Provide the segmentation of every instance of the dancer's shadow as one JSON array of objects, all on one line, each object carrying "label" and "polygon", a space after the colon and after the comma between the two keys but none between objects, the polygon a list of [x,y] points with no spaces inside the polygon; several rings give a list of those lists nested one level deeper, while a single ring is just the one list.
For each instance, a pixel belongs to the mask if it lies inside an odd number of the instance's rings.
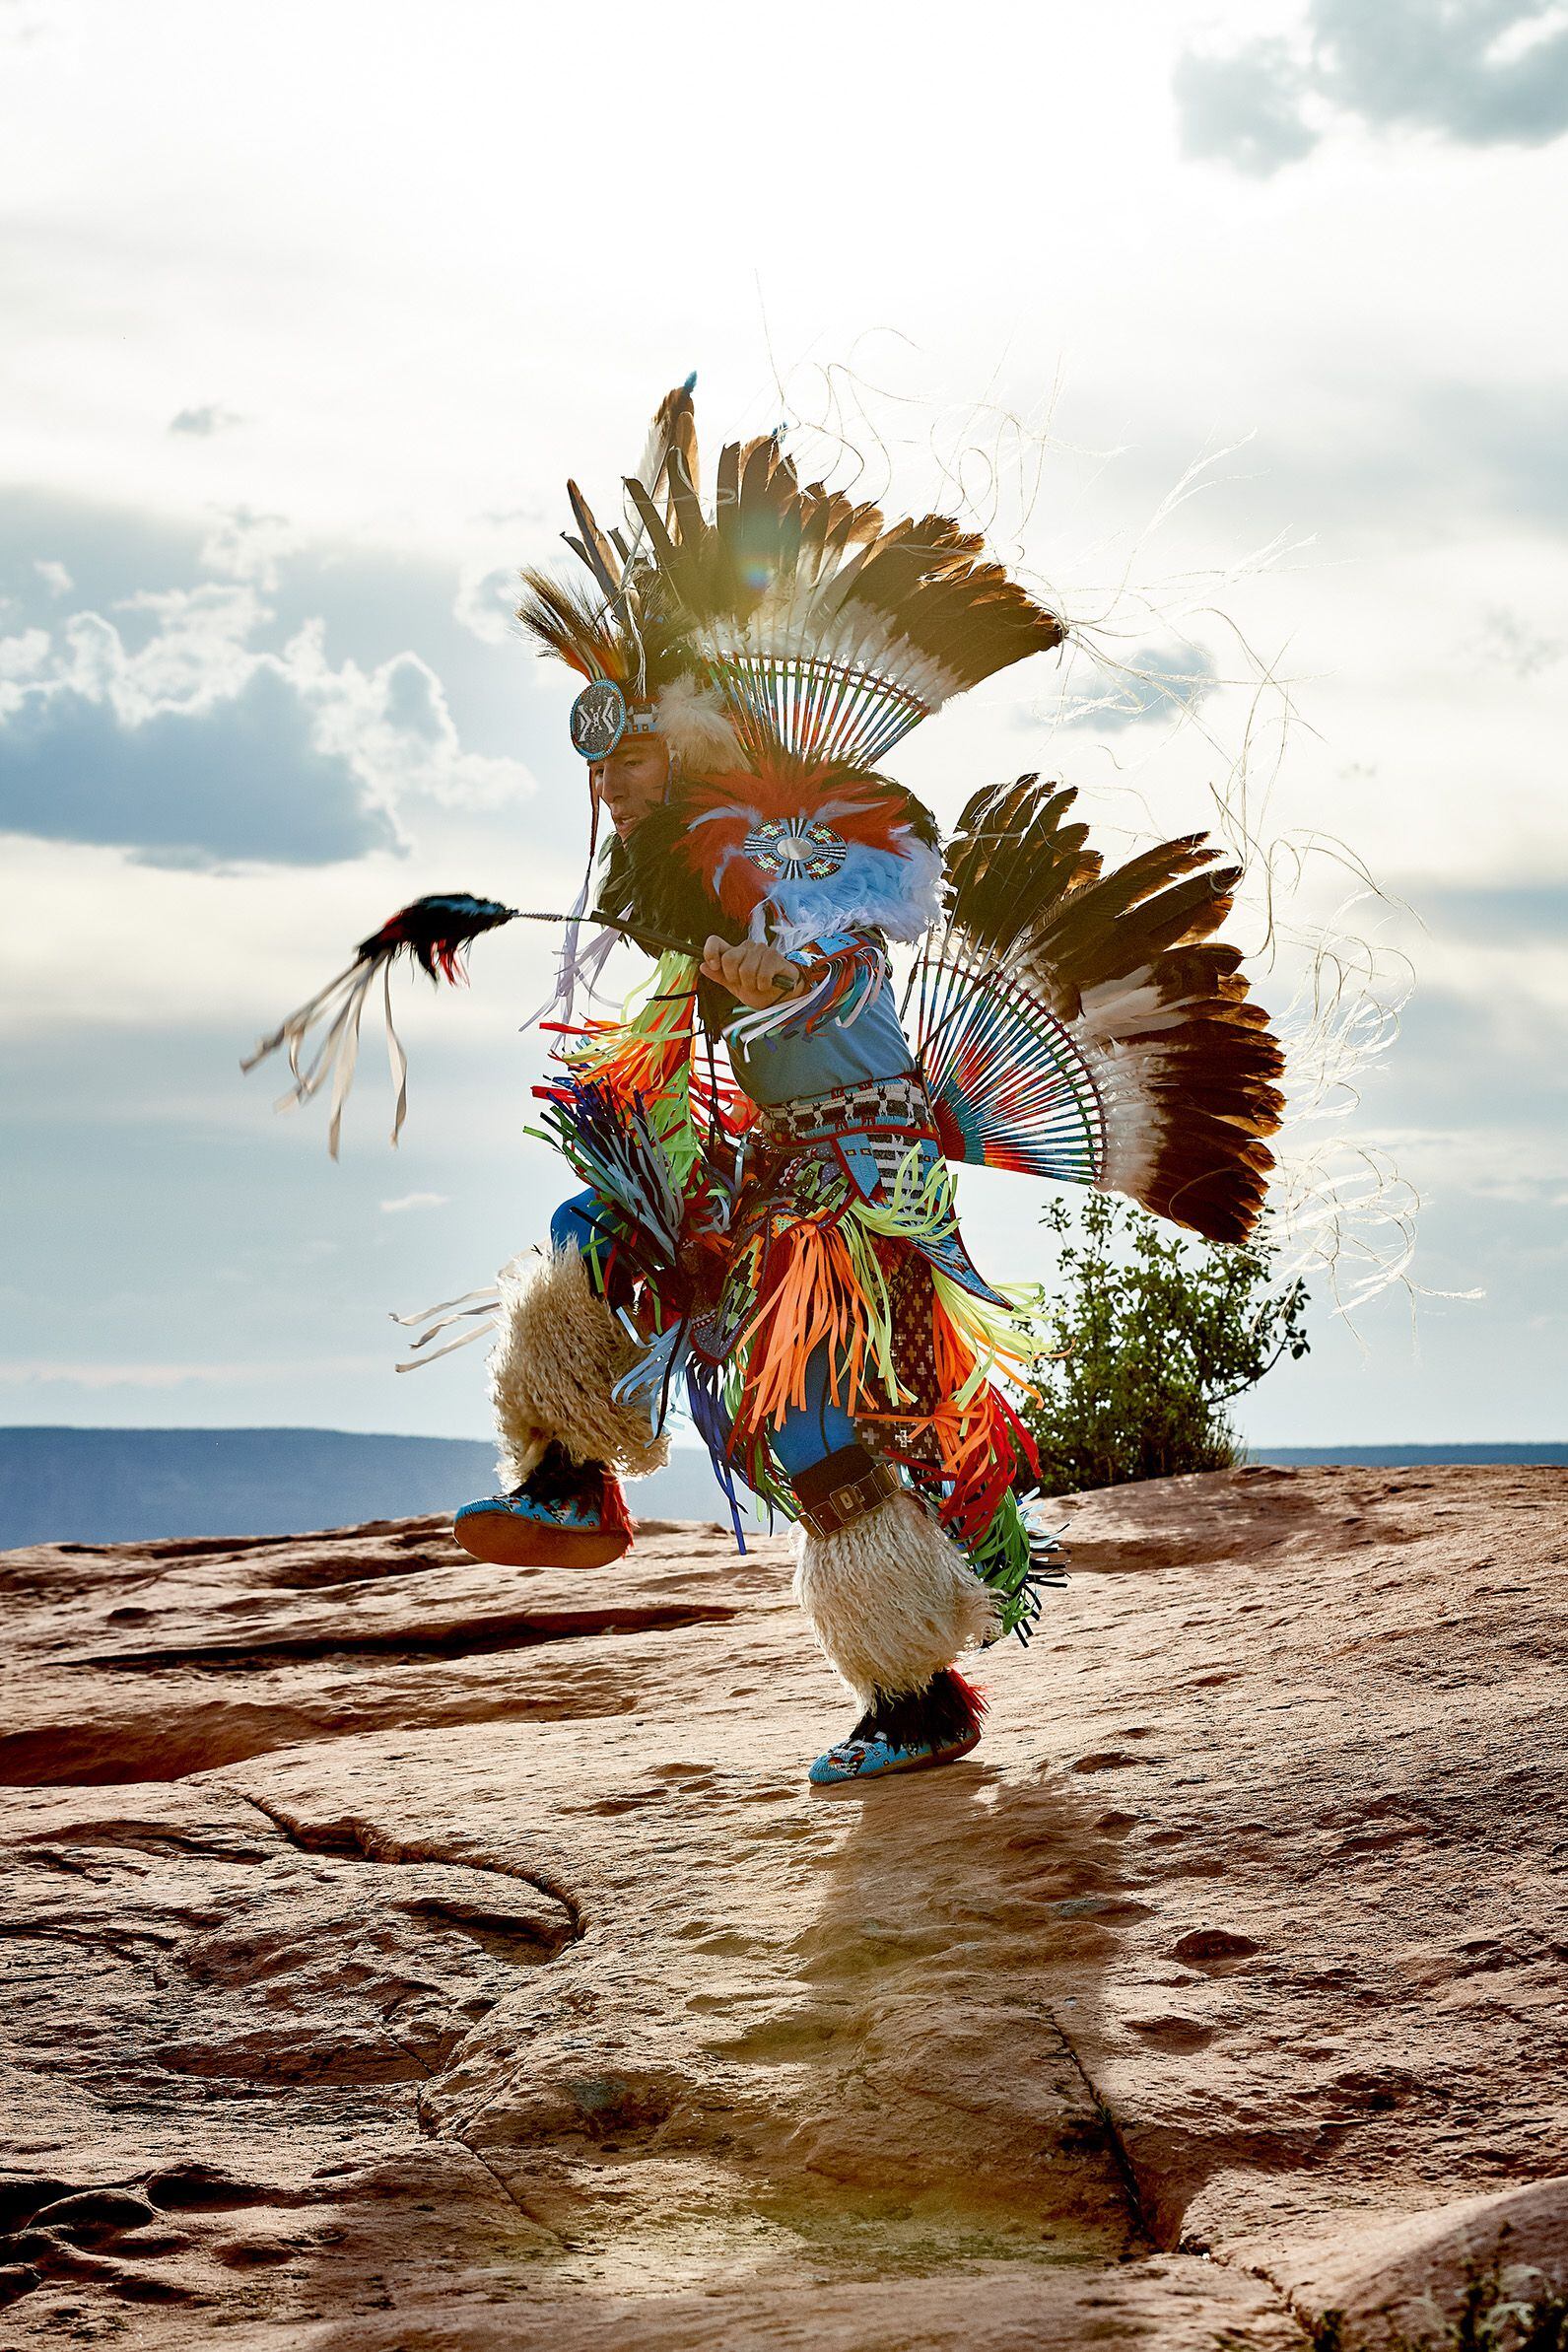
[{"label": "dancer's shadow", "polygon": [[773,2203],[805,2230],[857,2222],[883,2241],[880,2259],[895,2259],[905,2237],[910,2258],[964,2259],[1053,2249],[1056,2258],[1106,2259],[1127,2250],[1131,2224],[1116,2153],[1076,2048],[1097,2024],[1103,1971],[1119,1950],[1121,1926],[1145,1912],[1125,1887],[1120,1848],[1128,1823],[1048,1764],[1011,1773],[980,1762],[840,1789],[819,1800],[843,1825],[820,1867],[820,1902],[794,1941],[802,2008],[760,2029],[751,2056],[810,2057],[789,2088],[797,2119],[778,2149]]},{"label": "dancer's shadow", "polygon": [[[344,2243],[323,2249],[314,2282],[326,2327],[319,2352],[412,2352],[436,2314],[387,2316],[412,2283],[400,2231],[425,2250],[419,2293],[450,2301],[454,2341],[547,2343],[563,2311],[584,2342],[626,2340],[627,2257],[614,2233],[649,2230],[648,2199],[658,2203],[657,2232],[692,2240],[691,2285],[672,2279],[676,2302],[650,2304],[672,2327],[713,2292],[791,2295],[805,2276],[852,2282],[947,2275],[980,2263],[1114,2263],[1133,2246],[1122,2178],[1070,2041],[1098,2007],[1100,1978],[1128,1911],[1116,1816],[1054,1764],[999,1769],[976,1757],[955,1766],[788,1799],[785,1811],[795,1852],[806,1806],[815,1848],[797,1923],[777,1941],[778,1890],[750,1884],[751,1924],[769,1943],[771,1986],[758,1969],[742,1998],[706,2009],[714,2033],[668,2124],[625,2135],[610,2181],[625,2218],[585,2212],[590,2237],[610,2226],[603,2282],[498,2196],[463,2206],[459,2171],[484,2162],[459,2145],[427,2144],[428,2185],[417,2159],[390,2167],[382,2193],[357,2202]],[[449,2238],[454,2250],[433,2269],[434,2250]],[[497,2298],[496,2333],[478,2314]]]}]

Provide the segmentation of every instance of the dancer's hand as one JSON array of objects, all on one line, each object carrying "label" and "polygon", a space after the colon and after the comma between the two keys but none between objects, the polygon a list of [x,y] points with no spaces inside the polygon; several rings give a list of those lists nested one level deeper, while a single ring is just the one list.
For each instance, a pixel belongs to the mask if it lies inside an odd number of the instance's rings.
[{"label": "dancer's hand", "polygon": [[722,985],[742,1003],[757,1009],[771,1007],[799,993],[804,979],[800,966],[765,943],[753,942],[734,945],[714,934],[705,941],[702,969],[706,977]]}]

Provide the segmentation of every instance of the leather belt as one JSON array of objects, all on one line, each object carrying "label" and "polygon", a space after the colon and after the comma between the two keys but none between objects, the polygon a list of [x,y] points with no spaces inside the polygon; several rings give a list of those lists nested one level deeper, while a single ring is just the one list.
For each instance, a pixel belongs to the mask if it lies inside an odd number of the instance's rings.
[{"label": "leather belt", "polygon": [[891,1466],[857,1442],[835,1451],[819,1463],[794,1475],[791,1482],[804,1525],[817,1537],[830,1537],[895,1498],[906,1489]]}]

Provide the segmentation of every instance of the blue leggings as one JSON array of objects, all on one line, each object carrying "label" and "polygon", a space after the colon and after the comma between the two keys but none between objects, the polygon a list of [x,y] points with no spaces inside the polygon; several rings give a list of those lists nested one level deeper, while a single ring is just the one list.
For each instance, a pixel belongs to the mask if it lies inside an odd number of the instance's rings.
[{"label": "blue leggings", "polygon": [[[808,1357],[805,1379],[806,1405],[788,1410],[782,1424],[770,1432],[769,1443],[780,1466],[790,1480],[857,1439],[853,1420],[831,1397],[829,1350],[825,1343]],[[596,1273],[617,1236],[616,1222],[591,1190],[586,1190],[558,1207],[551,1220],[551,1242],[557,1250],[576,1248],[587,1256]]]},{"label": "blue leggings", "polygon": [[612,1214],[589,1189],[561,1204],[552,1214],[550,1231],[553,1248],[560,1253],[574,1248],[589,1259],[590,1271],[603,1287],[604,1266],[621,1230]]}]

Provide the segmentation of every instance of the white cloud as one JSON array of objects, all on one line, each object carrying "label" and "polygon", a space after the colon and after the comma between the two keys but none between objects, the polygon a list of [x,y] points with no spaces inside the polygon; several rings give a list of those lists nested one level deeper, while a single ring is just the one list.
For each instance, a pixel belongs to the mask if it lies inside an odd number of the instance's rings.
[{"label": "white cloud", "polygon": [[350,660],[333,670],[324,656],[324,624],[314,620],[285,647],[283,660],[298,689],[315,711],[318,741],[346,758],[381,803],[394,810],[416,797],[475,808],[495,808],[529,796],[535,787],[527,768],[517,759],[463,750],[441,678],[416,653],[403,652],[367,672]]},{"label": "white cloud", "polygon": [[517,636],[514,611],[520,591],[517,566],[471,561],[460,567],[458,588],[453,604],[454,617],[484,643],[498,645],[512,644]]},{"label": "white cloud", "polygon": [[1117,657],[1104,651],[1097,661],[1076,662],[1064,694],[1064,724],[1112,732],[1149,722],[1173,723],[1199,706],[1221,683],[1215,658],[1207,649],[1193,644],[1158,644],[1138,647]]},{"label": "white cloud", "polygon": [[252,583],[265,593],[277,589],[280,562],[303,547],[306,536],[282,515],[254,512],[242,505],[222,513],[213,523],[198,553],[201,567],[236,580]]},{"label": "white cloud", "polygon": [[1562,1035],[1568,1031],[1568,943],[1541,938],[1486,944],[1453,935],[1429,939],[1420,960],[1422,993],[1443,993],[1487,1017],[1500,1043],[1521,1054],[1538,1053],[1550,1043],[1552,1052],[1560,1052]]},{"label": "white cloud", "polygon": [[79,691],[108,698],[122,725],[133,726],[161,711],[203,712],[239,693],[251,675],[258,659],[247,643],[270,616],[253,587],[213,583],[186,589],[139,592],[120,600],[115,610],[155,616],[156,630],[137,654],[127,655],[115,626],[96,613],[82,614],[67,625],[66,641],[74,657],[67,680]]},{"label": "white cloud", "polygon": [[431,1191],[415,1191],[397,1198],[381,1201],[379,1205],[381,1212],[389,1214],[446,1206],[450,1196]]},{"label": "white cloud", "polygon": [[48,659],[52,642],[48,631],[32,627],[17,636],[0,639],[0,686],[7,681],[21,681],[36,676]]},{"label": "white cloud", "polygon": [[1183,54],[1173,84],[1188,154],[1225,160],[1244,173],[1265,177],[1312,153],[1336,117],[1383,129],[1421,129],[1469,146],[1543,145],[1568,132],[1568,10],[1554,0],[1312,0],[1291,35],[1264,35],[1232,47]]},{"label": "white cloud", "polygon": [[528,796],[533,782],[520,761],[464,749],[440,677],[417,654],[401,653],[368,670],[350,658],[335,665],[326,657],[324,622],[312,620],[275,653],[254,644],[272,618],[255,579],[234,579],[122,597],[114,612],[156,624],[141,644],[128,643],[118,620],[97,611],[77,612],[56,635],[36,629],[0,642],[0,732],[9,744],[0,824],[49,837],[117,842],[157,856],[198,862],[271,855],[291,863],[345,857],[402,837],[400,813],[416,800],[491,809]]},{"label": "white cloud", "polygon": [[1306,118],[1309,86],[1293,43],[1267,36],[1229,53],[1189,53],[1178,60],[1173,80],[1186,153],[1198,159],[1221,159],[1247,174],[1265,177],[1310,154],[1319,142],[1321,130]]},{"label": "white cloud", "polygon": [[180,409],[170,421],[168,431],[172,434],[204,439],[241,424],[243,420],[239,415],[217,404],[210,403]]},{"label": "white cloud", "polygon": [[1436,1186],[1489,1200],[1549,1207],[1562,1205],[1566,1196],[1554,1191],[1568,1174],[1568,1142],[1547,1127],[1533,1130],[1492,1127],[1483,1132],[1415,1127],[1391,1129],[1384,1139],[1388,1151],[1400,1165],[1419,1170],[1423,1188]]},{"label": "white cloud", "polygon": [[1543,633],[1517,612],[1503,606],[1490,610],[1476,647],[1482,657],[1494,659],[1521,680],[1530,679],[1558,662],[1568,651],[1568,639]]},{"label": "white cloud", "polygon": [[34,559],[34,568],[52,597],[59,598],[69,593],[74,584],[71,574],[64,564],[54,559]]}]

